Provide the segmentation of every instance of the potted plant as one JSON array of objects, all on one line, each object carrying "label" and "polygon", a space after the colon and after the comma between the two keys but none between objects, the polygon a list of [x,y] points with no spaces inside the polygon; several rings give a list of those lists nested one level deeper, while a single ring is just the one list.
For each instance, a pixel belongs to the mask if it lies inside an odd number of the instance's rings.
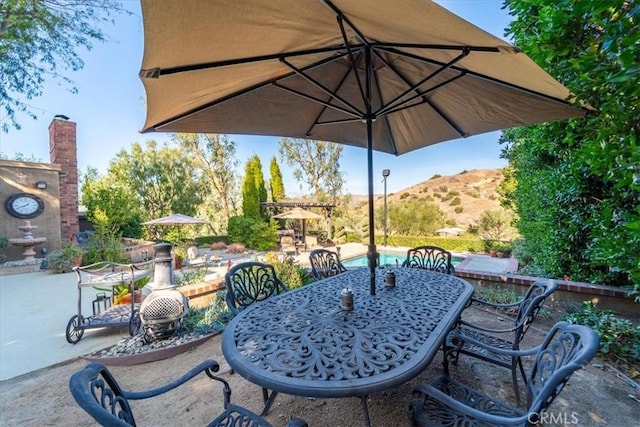
[{"label": "potted plant", "polygon": [[174,264],[174,269],[178,270],[182,269],[184,258],[185,260],[186,254],[186,247],[177,245],[172,248],[172,253]]}]

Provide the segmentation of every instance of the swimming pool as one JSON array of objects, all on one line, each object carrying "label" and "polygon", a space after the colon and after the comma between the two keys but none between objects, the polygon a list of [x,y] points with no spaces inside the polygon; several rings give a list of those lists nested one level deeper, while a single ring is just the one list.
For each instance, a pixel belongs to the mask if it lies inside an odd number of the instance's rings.
[{"label": "swimming pool", "polygon": [[[406,258],[406,253],[394,252],[379,252],[380,260],[380,265],[388,265],[392,266],[401,265]],[[362,255],[342,260],[341,261],[345,267],[359,267],[368,266],[366,254]],[[454,267],[461,263],[465,259],[462,257],[452,256],[452,263]]]}]

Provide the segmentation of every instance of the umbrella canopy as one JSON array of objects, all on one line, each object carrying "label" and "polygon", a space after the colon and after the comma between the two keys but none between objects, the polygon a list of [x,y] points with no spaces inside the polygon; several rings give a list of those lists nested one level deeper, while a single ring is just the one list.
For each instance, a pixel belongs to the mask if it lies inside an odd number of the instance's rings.
[{"label": "umbrella canopy", "polygon": [[323,219],[323,216],[299,207],[297,207],[288,211],[272,216],[272,218],[281,219],[302,219],[302,230],[303,240],[306,245],[306,219]]},{"label": "umbrella canopy", "polygon": [[141,223],[144,225],[172,225],[195,224],[204,224],[208,223],[207,221],[178,213],[168,216],[148,221]]},{"label": "umbrella canopy", "polygon": [[[184,225],[190,225],[206,224],[209,222],[204,220],[178,213],[177,213],[164,217],[159,218],[148,221],[142,223],[143,225],[158,226],[168,226],[175,225],[179,226]],[[181,239],[180,233],[180,229],[178,229],[178,239]]]},{"label": "umbrella canopy", "polygon": [[244,0],[203,2],[199,0],[142,0],[145,48],[140,74],[147,94],[147,117],[142,131],[223,133],[286,136],[330,141],[367,148],[368,165],[371,292],[375,293],[375,248],[373,216],[373,149],[399,155],[439,142],[510,127],[580,116],[584,112],[568,104],[569,92],[518,49],[476,27],[434,3],[423,0]]}]

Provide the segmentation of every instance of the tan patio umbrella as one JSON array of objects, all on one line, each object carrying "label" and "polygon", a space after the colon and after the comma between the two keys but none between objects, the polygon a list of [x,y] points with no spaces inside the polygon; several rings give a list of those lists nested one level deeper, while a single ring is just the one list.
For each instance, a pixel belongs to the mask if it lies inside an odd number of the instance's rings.
[{"label": "tan patio umbrella", "polygon": [[[179,226],[192,224],[190,225],[207,224],[208,221],[186,215],[180,213],[176,213],[171,215],[164,217],[159,218],[148,221],[142,223],[143,225],[160,226],[168,226],[175,225]],[[178,230],[178,237],[180,240],[180,227]]]},{"label": "tan patio umbrella", "polygon": [[323,219],[324,217],[311,211],[309,211],[299,207],[296,207],[288,211],[272,216],[272,218],[281,219],[298,219],[302,220],[302,229],[303,241],[306,246],[306,219]]},{"label": "tan patio umbrella", "polygon": [[144,31],[144,53],[140,75],[147,94],[147,116],[142,132],[192,132],[269,135],[324,140],[367,148],[369,208],[369,249],[371,293],[375,293],[375,258],[373,183],[373,150],[400,155],[435,143],[506,128],[580,116],[586,111],[570,106],[568,90],[513,46],[463,20],[435,3],[423,0],[244,0],[203,2],[199,0],[142,0]]}]

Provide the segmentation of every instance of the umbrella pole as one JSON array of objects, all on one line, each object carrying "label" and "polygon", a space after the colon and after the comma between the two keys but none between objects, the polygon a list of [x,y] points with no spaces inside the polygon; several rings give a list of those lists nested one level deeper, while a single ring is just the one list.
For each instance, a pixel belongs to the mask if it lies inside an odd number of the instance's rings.
[{"label": "umbrella pole", "polygon": [[374,215],[374,201],[373,172],[372,119],[371,96],[371,53],[369,47],[365,51],[365,59],[366,63],[365,72],[365,97],[366,111],[367,149],[368,177],[368,204],[369,226],[369,242],[367,255],[370,272],[370,295],[376,295],[375,284],[375,271],[377,258],[375,240]]}]

